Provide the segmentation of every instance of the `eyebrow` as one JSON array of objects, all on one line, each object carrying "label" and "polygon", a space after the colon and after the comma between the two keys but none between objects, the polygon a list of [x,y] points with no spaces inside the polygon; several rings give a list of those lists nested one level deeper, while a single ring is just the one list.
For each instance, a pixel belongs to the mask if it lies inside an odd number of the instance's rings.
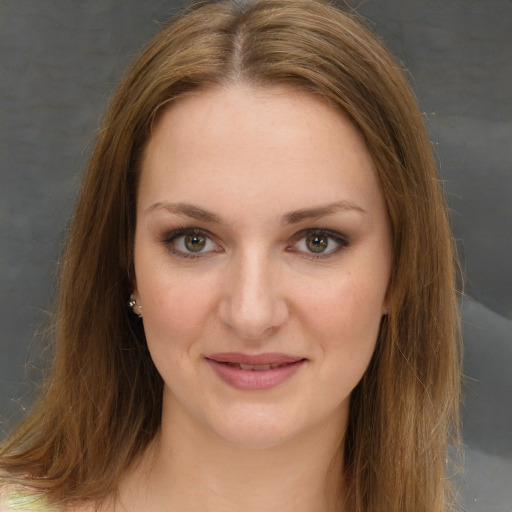
[{"label": "eyebrow", "polygon": [[365,210],[359,206],[349,201],[341,201],[326,205],[312,208],[293,211],[288,213],[283,216],[283,224],[294,224],[306,220],[319,218],[340,212],[351,211],[360,212],[358,213],[366,214]]},{"label": "eyebrow", "polygon": [[146,210],[146,214],[153,211],[163,209],[172,214],[179,215],[184,215],[197,220],[214,223],[222,223],[221,219],[218,215],[196,206],[186,203],[157,202],[151,206]]},{"label": "eyebrow", "polygon": [[[292,211],[283,215],[281,221],[284,225],[296,224],[305,220],[321,218],[322,217],[332,215],[339,212],[353,211],[366,214],[365,210],[359,206],[349,201],[341,201],[317,207]],[[163,209],[172,214],[179,215],[183,215],[198,220],[218,224],[224,223],[221,217],[214,213],[204,209],[188,203],[180,203],[158,202],[147,208],[146,213]]]}]

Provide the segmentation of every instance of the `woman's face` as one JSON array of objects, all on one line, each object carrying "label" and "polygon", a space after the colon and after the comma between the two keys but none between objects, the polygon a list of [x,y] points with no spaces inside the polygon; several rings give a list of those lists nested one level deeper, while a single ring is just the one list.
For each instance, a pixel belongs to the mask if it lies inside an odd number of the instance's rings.
[{"label": "woman's face", "polygon": [[259,447],[273,446],[316,429],[345,425],[351,393],[367,367],[375,347],[381,319],[386,310],[386,295],[392,259],[390,229],[379,181],[364,142],[346,117],[318,97],[286,88],[256,88],[233,86],[202,91],[177,101],[161,117],[146,148],[141,167],[137,206],[134,297],[142,307],[145,332],[153,360],[164,381],[164,421],[183,420],[192,428],[242,446]]}]

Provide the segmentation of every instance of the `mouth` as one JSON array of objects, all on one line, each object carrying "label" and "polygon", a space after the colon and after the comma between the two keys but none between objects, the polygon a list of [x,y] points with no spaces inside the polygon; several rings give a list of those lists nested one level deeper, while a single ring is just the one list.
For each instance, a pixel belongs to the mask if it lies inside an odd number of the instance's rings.
[{"label": "mouth", "polygon": [[230,365],[234,366],[238,366],[245,370],[266,370],[295,363],[306,359],[298,356],[280,353],[265,353],[253,355],[243,353],[229,352],[224,353],[218,353],[209,355],[206,358],[218,363]]},{"label": "mouth", "polygon": [[266,390],[277,386],[295,375],[308,359],[290,355],[272,353],[267,354],[251,355],[236,353],[209,354],[205,359],[216,375],[223,381],[233,387],[244,390]]},{"label": "mouth", "polygon": [[239,363],[224,362],[220,362],[221,364],[225,364],[232,367],[239,368],[243,370],[259,371],[263,371],[281,367],[290,364],[294,363],[277,363],[261,364],[255,365]]}]

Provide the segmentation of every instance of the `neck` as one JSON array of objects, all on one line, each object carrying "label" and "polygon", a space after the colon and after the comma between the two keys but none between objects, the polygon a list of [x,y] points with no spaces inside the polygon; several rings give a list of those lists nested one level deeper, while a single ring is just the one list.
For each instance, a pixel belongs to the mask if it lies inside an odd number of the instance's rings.
[{"label": "neck", "polygon": [[245,510],[253,512],[268,512],[277,510],[281,512],[327,512],[349,510],[344,506],[346,490],[343,479],[342,442],[340,432],[344,432],[346,425],[346,415],[337,414],[317,428],[271,447],[250,448],[232,444],[206,429],[192,418],[175,410],[176,403],[167,403],[164,410],[161,432],[146,453],[142,461],[121,487],[120,502],[128,510],[147,510],[171,512],[221,511],[226,512]]}]

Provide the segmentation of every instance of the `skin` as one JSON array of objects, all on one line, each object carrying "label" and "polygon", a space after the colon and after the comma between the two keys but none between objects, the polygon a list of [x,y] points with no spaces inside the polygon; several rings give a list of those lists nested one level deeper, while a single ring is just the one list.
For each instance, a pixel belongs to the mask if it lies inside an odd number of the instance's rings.
[{"label": "skin", "polygon": [[[200,91],[176,102],[160,118],[144,152],[137,203],[134,298],[142,308],[144,326],[151,355],[164,381],[162,432],[123,483],[115,510],[217,511],[329,511],[345,502],[340,451],[347,422],[350,394],[361,378],[374,351],[382,315],[386,313],[386,297],[392,258],[389,222],[378,178],[365,144],[347,118],[319,97],[284,87],[261,88],[239,85]],[[272,352],[290,354],[307,360],[288,380],[268,390],[239,390],[221,380],[204,358],[217,352],[240,352],[251,355]],[[204,246],[197,253],[188,249],[185,236],[194,228]],[[313,253],[315,235],[322,251]]]}]

